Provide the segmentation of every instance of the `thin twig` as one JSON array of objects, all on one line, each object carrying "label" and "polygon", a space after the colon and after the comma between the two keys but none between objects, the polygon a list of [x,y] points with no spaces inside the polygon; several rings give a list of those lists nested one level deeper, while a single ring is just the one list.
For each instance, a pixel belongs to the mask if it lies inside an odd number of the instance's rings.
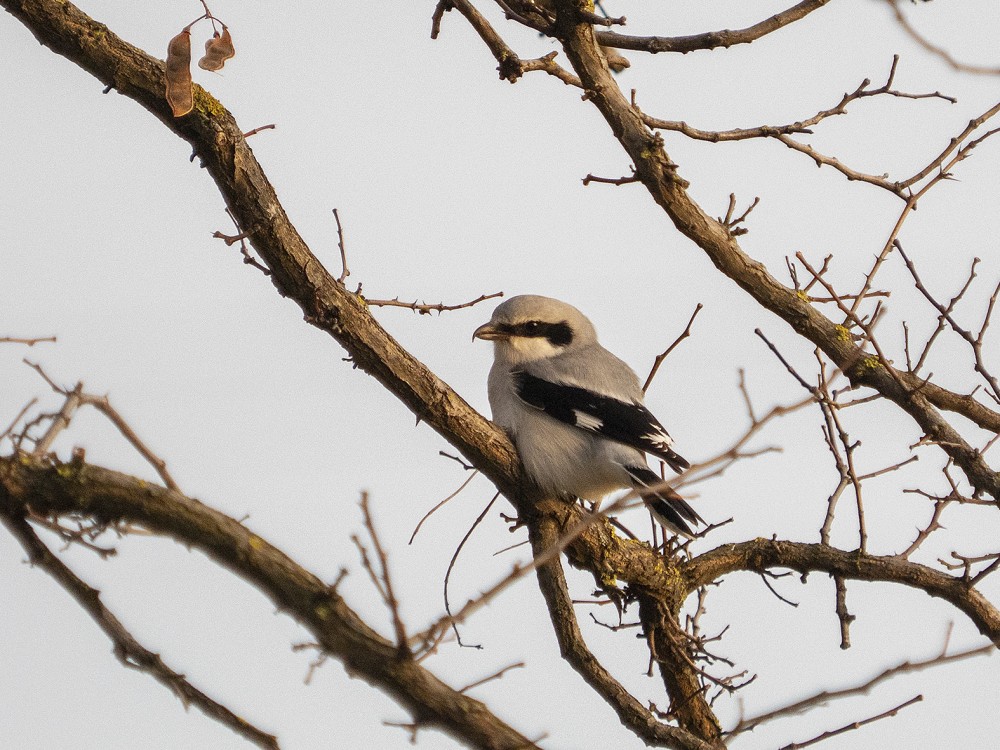
[{"label": "thin twig", "polygon": [[0,441],[12,434],[14,429],[18,423],[38,400],[37,398],[33,398],[26,404],[25,404],[3,432],[0,432]]},{"label": "thin twig", "polygon": [[833,737],[883,719],[896,716],[900,710],[923,700],[923,695],[917,695],[912,698],[883,713],[858,721],[853,722],[833,730],[826,731],[804,742],[794,742],[785,746],[780,750],[799,750]]},{"label": "thin twig", "polygon": [[156,471],[167,488],[179,491],[179,487],[170,474],[163,459],[158,456],[145,444],[117,410],[111,404],[108,396],[97,396],[83,392],[83,383],[78,383],[71,391],[57,385],[38,364],[23,360],[43,378],[54,391],[64,396],[65,400],[62,407],[43,436],[36,444],[33,453],[36,457],[45,455],[58,435],[68,427],[75,412],[81,406],[88,405],[95,408],[111,421],[122,435]]},{"label": "thin twig", "polygon": [[991,296],[986,315],[978,335],[974,335],[970,330],[959,325],[953,317],[952,312],[958,300],[966,293],[976,275],[976,266],[979,262],[979,258],[974,258],[967,281],[960,291],[947,306],[937,301],[925,286],[917,272],[915,265],[906,254],[898,240],[894,244],[912,277],[916,287],[921,293],[948,323],[953,331],[969,344],[974,354],[974,368],[987,383],[995,399],[1000,401],[1000,381],[987,369],[983,354],[983,341],[1000,287]]},{"label": "thin twig", "polygon": [[601,177],[589,174],[582,179],[583,186],[587,186],[591,183],[611,184],[617,186],[641,182],[641,179],[634,175],[617,178],[609,178]]},{"label": "thin twig", "polygon": [[914,540],[907,549],[900,553],[899,556],[906,559],[918,549],[931,534],[941,528],[940,519],[945,508],[950,504],[951,500],[946,498],[937,500],[934,505],[934,509],[930,521],[923,529],[919,529],[917,535]]},{"label": "thin twig", "polygon": [[463,643],[457,627],[459,620],[452,616],[448,593],[450,576],[459,554],[475,529],[482,521],[500,496],[499,491],[493,497],[465,534],[457,547],[448,565],[443,585],[443,593],[446,612],[451,621],[450,623],[460,646],[481,649],[482,645],[473,645]]},{"label": "thin twig", "polygon": [[819,166],[830,166],[838,170],[850,180],[866,182],[889,191],[904,199],[906,189],[913,181],[895,182],[887,177],[862,173],[847,166],[837,158],[827,156],[817,151],[811,146],[794,139],[792,135],[813,133],[811,128],[828,118],[846,114],[849,103],[866,98],[885,95],[898,98],[915,99],[936,98],[955,103],[956,99],[938,92],[916,94],[905,92],[892,88],[900,56],[894,55],[886,82],[878,88],[871,88],[871,79],[865,79],[853,92],[845,93],[836,105],[797,122],[776,126],[768,125],[719,131],[703,130],[689,126],[686,122],[662,120],[645,114],[636,108],[646,125],[654,129],[678,132],[692,139],[712,142],[735,141],[756,138],[771,138],[777,140],[789,148],[807,155]]},{"label": "thin twig", "polygon": [[47,337],[24,338],[8,337],[0,337],[0,344],[6,343],[10,343],[26,345],[32,347],[39,343],[56,343],[57,339],[56,336],[49,336]]},{"label": "thin twig", "polygon": [[411,545],[424,522],[434,513],[448,502],[461,493],[475,477],[479,472],[475,469],[464,482],[452,493],[438,503],[422,517],[414,529],[408,542]]},{"label": "thin twig", "polygon": [[253,136],[261,132],[266,130],[275,129],[276,125],[274,123],[256,127],[247,132],[243,134],[244,138],[248,138]]},{"label": "thin twig", "polygon": [[396,298],[390,300],[362,298],[366,305],[372,307],[398,307],[410,309],[422,315],[434,312],[438,313],[468,308],[487,300],[502,297],[503,291],[494,293],[482,295],[471,301],[453,305],[446,305],[442,303],[430,304],[418,302],[403,302]]},{"label": "thin twig", "polygon": [[24,518],[16,515],[6,508],[0,507],[0,519],[18,540],[27,553],[31,563],[41,568],[59,583],[85,610],[114,644],[114,654],[123,665],[146,673],[171,690],[185,706],[195,705],[211,718],[221,723],[259,747],[278,749],[277,738],[259,729],[193,686],[184,676],[168,667],[159,655],[145,648],[104,604],[98,591],[82,580],[45,545]]},{"label": "thin twig", "polygon": [[82,393],[81,397],[82,403],[93,406],[110,420],[119,431],[146,461],[151,464],[165,485],[170,489],[179,491],[179,487],[168,471],[165,461],[153,452],[140,438],[111,404],[107,396],[98,396]]},{"label": "thin twig", "polygon": [[777,348],[763,333],[758,327],[754,332],[758,337],[762,339],[767,346],[785,367],[788,372],[797,380],[802,387],[815,396],[817,390],[804,380],[784,357]]},{"label": "thin twig", "polygon": [[887,0],[899,25],[915,42],[929,52],[935,55],[956,71],[986,75],[1000,75],[1000,67],[982,66],[960,62],[955,58],[944,48],[934,44],[916,30],[902,12],[897,0]]},{"label": "thin twig", "polygon": [[929,668],[956,662],[979,656],[992,654],[997,648],[993,643],[949,655],[945,653],[948,645],[947,640],[938,654],[928,659],[919,661],[904,661],[877,674],[868,680],[852,687],[829,691],[825,690],[789,705],[748,718],[743,718],[730,730],[726,734],[731,737],[752,730],[766,722],[789,716],[798,715],[817,707],[823,706],[834,700],[868,694],[877,686],[901,674],[914,673]]},{"label": "thin twig", "polygon": [[221,240],[229,247],[238,242],[240,246],[240,250],[244,263],[253,267],[259,270],[266,276],[271,276],[272,272],[263,264],[252,256],[247,241],[249,237],[249,232],[242,230],[233,212],[227,206],[225,210],[237,230],[237,235],[226,235],[220,231],[213,232],[212,237]]},{"label": "thin twig", "polygon": [[[42,456],[50,452],[50,448],[58,435],[68,427],[73,416],[82,402],[82,383],[78,383],[72,391],[61,391],[65,397],[63,404],[46,431],[36,444],[32,453],[36,456]],[[36,365],[31,365],[40,372],[42,370]]]},{"label": "thin twig", "polygon": [[524,662],[519,662],[509,665],[503,668],[491,675],[473,682],[457,690],[460,693],[465,693],[471,689],[482,685],[491,681],[500,679],[509,671],[514,669],[523,668],[526,666]]},{"label": "thin twig", "polygon": [[368,492],[362,492],[360,502],[365,526],[368,531],[377,556],[380,568],[381,589],[386,604],[390,611],[396,638],[396,645],[401,657],[407,658],[411,655],[405,627],[400,614],[398,601],[394,593],[386,554],[376,530],[370,513]]},{"label": "thin twig", "polygon": [[698,302],[685,328],[682,332],[670,345],[663,353],[656,356],[651,369],[642,387],[644,394],[650,385],[662,363],[669,355],[683,340],[691,335],[691,327],[696,317],[703,307],[703,303]]},{"label": "thin twig", "polygon": [[343,230],[338,209],[333,207],[332,211],[336,221],[338,237],[338,243],[342,264],[342,272],[336,281],[343,283],[350,274],[347,262],[346,253]]},{"label": "thin twig", "polygon": [[882,248],[866,277],[861,291],[856,297],[851,309],[852,313],[857,311],[872,286],[875,276],[893,249],[903,225],[907,218],[916,208],[921,198],[941,182],[951,178],[951,169],[971,154],[973,149],[983,141],[995,134],[998,130],[991,130],[979,138],[966,142],[970,135],[987,121],[1000,112],[1000,102],[969,122],[959,135],[951,139],[940,155],[912,177],[899,183],[900,187],[908,190],[918,182],[931,175],[931,179],[924,183],[915,193],[907,192],[905,204]]},{"label": "thin twig", "polygon": [[[686,36],[673,37],[651,36],[632,36],[610,31],[596,31],[595,36],[600,45],[617,48],[648,52],[654,54],[662,52],[686,53],[697,50],[706,49],[727,48],[741,44],[748,44],[804,18],[825,5],[831,0],[801,0],[796,4],[746,28],[733,30],[729,29],[717,30]],[[544,28],[533,27],[544,32]]]}]

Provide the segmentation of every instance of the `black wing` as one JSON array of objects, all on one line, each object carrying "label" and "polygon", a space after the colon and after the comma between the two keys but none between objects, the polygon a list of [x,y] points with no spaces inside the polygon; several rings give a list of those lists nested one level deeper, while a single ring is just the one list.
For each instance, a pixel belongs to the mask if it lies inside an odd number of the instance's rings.
[{"label": "black wing", "polygon": [[523,371],[512,371],[517,395],[526,403],[543,411],[559,421],[624,444],[661,458],[677,473],[689,468],[690,463],[671,449],[672,439],[652,413],[641,404],[623,401],[575,386],[553,383]]}]

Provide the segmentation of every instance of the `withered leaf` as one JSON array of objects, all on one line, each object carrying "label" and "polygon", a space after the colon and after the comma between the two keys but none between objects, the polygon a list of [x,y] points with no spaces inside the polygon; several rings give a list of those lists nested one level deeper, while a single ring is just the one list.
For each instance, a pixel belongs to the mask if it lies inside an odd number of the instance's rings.
[{"label": "withered leaf", "polygon": [[191,35],[189,30],[185,29],[173,38],[168,45],[166,64],[166,98],[171,107],[174,117],[180,117],[189,113],[193,108],[193,93],[192,78],[190,69],[191,55]]},{"label": "withered leaf", "polygon": [[223,31],[221,36],[217,33],[205,43],[205,54],[199,61],[198,65],[203,69],[211,71],[217,71],[223,68],[225,61],[231,58],[236,54],[228,27],[223,27]]}]

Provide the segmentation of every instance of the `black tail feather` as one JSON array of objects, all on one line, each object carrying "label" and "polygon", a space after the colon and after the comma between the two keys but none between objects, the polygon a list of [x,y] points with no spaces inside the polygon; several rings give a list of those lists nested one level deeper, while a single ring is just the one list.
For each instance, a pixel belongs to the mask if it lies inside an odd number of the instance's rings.
[{"label": "black tail feather", "polygon": [[688,522],[695,525],[705,523],[687,501],[671,488],[664,485],[663,481],[647,467],[633,466],[624,466],[638,488],[656,487],[647,493],[640,490],[640,494],[647,507],[659,523],[669,529],[690,538],[694,534]]},{"label": "black tail feather", "polygon": [[672,450],[667,449],[656,455],[660,458],[676,473],[681,473],[690,467],[690,463],[681,456]]}]

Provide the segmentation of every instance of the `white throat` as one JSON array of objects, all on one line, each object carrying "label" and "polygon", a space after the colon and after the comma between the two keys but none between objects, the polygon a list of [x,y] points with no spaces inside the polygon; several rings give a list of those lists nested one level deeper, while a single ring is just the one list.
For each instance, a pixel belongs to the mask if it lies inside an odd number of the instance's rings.
[{"label": "white throat", "polygon": [[532,337],[514,336],[509,339],[495,341],[495,357],[497,361],[502,361],[509,366],[516,366],[539,360],[550,358],[563,353],[567,347],[554,346],[546,337]]}]

